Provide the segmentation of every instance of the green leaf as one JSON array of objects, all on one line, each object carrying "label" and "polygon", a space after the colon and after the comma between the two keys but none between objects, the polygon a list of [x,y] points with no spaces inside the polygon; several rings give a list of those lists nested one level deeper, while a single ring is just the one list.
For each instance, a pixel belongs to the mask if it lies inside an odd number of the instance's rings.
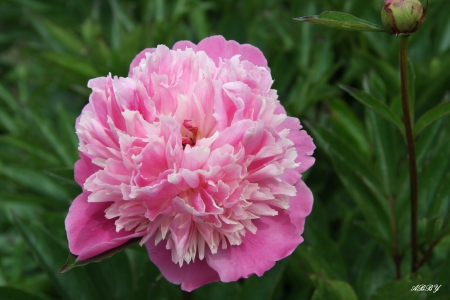
[{"label": "green leaf", "polygon": [[26,291],[22,290],[12,287],[5,286],[1,286],[0,289],[0,300],[23,300],[27,299],[40,300],[47,300],[48,298]]},{"label": "green leaf", "polygon": [[71,28],[66,28],[62,25],[55,24],[48,19],[37,16],[30,14],[30,19],[37,19],[32,21],[36,26],[40,26],[44,27],[40,30],[46,30],[51,37],[52,41],[56,42],[63,48],[72,53],[76,55],[81,53],[84,47],[83,43],[79,40],[77,36],[71,32]]},{"label": "green leaf", "polygon": [[50,169],[44,170],[44,172],[64,184],[70,184],[78,186],[78,184],[74,179],[74,172],[73,168],[59,168],[57,169]]},{"label": "green leaf", "polygon": [[50,62],[58,65],[63,68],[72,73],[78,74],[86,78],[92,78],[96,77],[100,74],[92,65],[73,56],[55,53],[53,52],[45,52],[41,55]]},{"label": "green leaf", "polygon": [[346,13],[331,11],[327,12],[324,12],[319,15],[307,16],[306,17],[294,18],[294,20],[302,22],[309,22],[343,30],[358,31],[386,32],[385,28],[381,26],[356,17],[352,15]]},{"label": "green leaf", "polygon": [[400,175],[408,173],[404,164],[398,164],[399,160],[403,159],[404,155],[404,146],[402,138],[398,131],[390,123],[380,116],[377,113],[366,108],[366,119],[367,131],[370,138],[369,145],[372,147],[374,155],[372,158],[375,162],[373,165],[375,173],[379,174],[380,177],[383,184],[383,189],[391,205],[394,197],[398,192],[399,185],[396,183],[402,176]]},{"label": "green leaf", "polygon": [[33,111],[28,111],[29,117],[33,120],[35,127],[39,130],[42,135],[47,141],[54,149],[66,166],[69,167],[73,166],[75,159],[71,157],[70,152],[67,151],[66,146],[63,142],[59,134],[54,130],[53,126],[44,119],[39,116]]},{"label": "green leaf", "polygon": [[46,176],[41,172],[27,168],[10,164],[4,166],[0,160],[0,174],[13,180],[42,195],[46,196],[64,203],[67,203],[69,196],[66,191],[60,185],[56,183],[51,179]]},{"label": "green leaf", "polygon": [[424,241],[427,243],[431,243],[438,239],[440,237],[440,233],[443,226],[444,221],[444,217],[436,217],[432,218],[426,218],[419,220],[419,227],[418,225],[419,233],[419,241]]},{"label": "green leaf", "polygon": [[364,160],[368,161],[370,156],[370,152],[369,143],[367,139],[367,136],[361,123],[357,116],[356,116],[352,110],[343,100],[337,98],[327,102],[330,108],[331,114],[331,124],[334,131],[339,133],[345,139],[356,147]]},{"label": "green leaf", "polygon": [[13,111],[17,113],[20,112],[20,107],[19,107],[17,99],[1,84],[0,85],[0,99],[4,99],[3,100]]},{"label": "green leaf", "polygon": [[121,7],[117,1],[118,0],[110,0],[109,3],[112,9],[113,14],[114,18],[118,20],[125,28],[128,31],[132,31],[135,26],[133,22],[133,19],[125,13],[127,11]]},{"label": "green leaf", "polygon": [[305,272],[319,275],[325,278],[334,278],[334,273],[333,269],[330,265],[330,261],[328,261],[321,256],[317,254],[315,250],[310,247],[302,246],[296,249],[293,254],[294,258],[292,262],[297,270],[299,269]]},{"label": "green leaf", "polygon": [[[349,257],[352,263],[349,267],[354,284],[352,280],[352,285],[360,299],[368,299],[370,295],[372,295],[374,290],[380,286],[389,283],[392,279],[393,269],[388,266],[392,265],[392,256],[384,251],[380,251],[377,240],[373,239],[357,246],[353,243],[357,239],[352,235],[350,244],[355,255]],[[361,232],[359,230],[354,232],[356,233],[365,234],[365,232]]]},{"label": "green leaf", "polygon": [[74,153],[73,157],[78,157],[78,138],[75,131],[75,125],[76,115],[69,114],[67,110],[62,104],[58,103],[57,108],[58,121],[58,125],[61,129],[61,131],[66,139],[68,145],[70,150]]},{"label": "green leaf", "polygon": [[334,280],[322,280],[318,278],[314,275],[309,277],[317,284],[317,288],[313,295],[311,299],[314,300],[327,300],[331,299],[336,300],[356,300],[358,299],[352,287],[346,282]]},{"label": "green leaf", "polygon": [[373,170],[368,162],[363,159],[355,148],[344,140],[342,139],[340,135],[327,129],[319,124],[313,127],[310,127],[312,132],[314,133],[314,137],[319,136],[321,141],[325,141],[326,145],[323,145],[325,150],[329,150],[342,158],[354,172],[356,174],[360,177],[361,181],[365,182],[367,186],[377,194],[382,196],[382,192],[378,188],[381,182]]},{"label": "green leaf", "polygon": [[373,300],[384,300],[388,299],[405,300],[415,300],[424,299],[424,293],[411,290],[413,286],[423,283],[419,276],[415,276],[407,275],[403,279],[392,282],[379,288],[370,299]]},{"label": "green leaf", "polygon": [[[157,267],[150,261],[147,250],[143,247],[139,247],[137,245],[129,248],[123,252],[127,257],[130,262],[131,272],[133,275],[134,297],[126,297],[133,299],[160,299],[156,294],[155,288],[158,288],[160,282],[163,282],[161,273]],[[106,262],[114,261],[114,257],[120,257],[121,253],[111,258],[100,263],[103,264]],[[97,266],[98,264],[94,265],[86,266],[86,268]],[[123,273],[120,269],[118,273]],[[166,299],[171,299],[170,297],[166,297]],[[148,296],[152,294],[152,298]],[[71,272],[77,271],[75,269]]]},{"label": "green leaf", "polygon": [[386,197],[379,188],[381,184],[371,168],[366,162],[362,161],[357,152],[349,145],[339,139],[339,136],[322,127],[317,125],[313,126],[308,126],[308,130],[313,133],[314,140],[329,154],[339,178],[368,221],[373,224],[377,234],[384,240],[384,244],[390,252],[392,249],[392,233],[390,227],[390,211]]},{"label": "green leaf", "polygon": [[330,272],[330,279],[335,279],[347,281],[348,279],[348,269],[346,264],[343,258],[342,253],[340,248],[335,241],[332,240],[329,233],[318,229],[314,225],[310,224],[303,234],[306,241],[307,239],[309,246],[310,244],[314,251],[314,256],[318,256],[325,261],[329,262]]},{"label": "green leaf", "polygon": [[364,105],[381,115],[384,118],[393,124],[399,129],[404,137],[404,128],[403,123],[399,116],[396,115],[387,105],[380,101],[374,98],[370,95],[362,91],[355,89],[351,87],[340,84],[339,86]]},{"label": "green leaf", "polygon": [[33,141],[31,141],[25,137],[23,138],[16,137],[9,135],[0,135],[0,144],[7,145],[18,149],[15,150],[24,150],[30,155],[32,160],[42,162],[45,164],[60,165],[59,161],[56,155],[52,153],[49,153],[49,151],[40,147],[41,145]]},{"label": "green leaf", "polygon": [[371,221],[354,221],[354,224],[364,231],[376,240],[381,244],[385,246],[386,249],[391,249],[392,247],[392,241],[388,239],[381,234],[379,229],[377,228],[378,224],[374,221],[373,220]]},{"label": "green leaf", "polygon": [[86,265],[95,262],[99,262],[107,258],[111,257],[115,254],[120,252],[133,245],[141,240],[141,238],[135,238],[129,240],[129,241],[120,246],[107,251],[100,254],[91,258],[84,260],[77,261],[77,256],[71,253],[70,253],[66,262],[56,274],[61,274],[66,272],[74,268]]},{"label": "green leaf", "polygon": [[284,259],[275,263],[277,264],[271,269],[265,273],[262,277],[252,276],[246,280],[243,288],[239,296],[238,300],[253,300],[268,299],[272,299],[275,289],[277,285],[280,281],[287,263],[288,259]]},{"label": "green leaf", "polygon": [[78,272],[73,272],[62,275],[56,275],[57,265],[64,260],[66,251],[65,247],[57,240],[55,236],[50,234],[43,228],[41,224],[35,222],[30,225],[17,217],[13,220],[15,226],[23,238],[29,249],[43,270],[53,283],[60,295],[64,299],[106,299],[98,292],[98,286],[95,286],[90,279],[87,271],[82,269]]},{"label": "green leaf", "polygon": [[[363,64],[364,68],[359,70],[354,76],[358,76],[358,74],[366,72],[366,69],[373,69],[379,78],[383,83],[380,82],[376,85],[383,84],[382,90],[385,90],[392,95],[394,95],[400,92],[401,86],[398,70],[391,65],[388,61],[380,59],[379,57],[375,56],[368,51],[362,49],[354,48],[354,55],[358,57],[358,64]],[[371,88],[371,94],[375,95],[372,90]],[[377,98],[379,100],[383,100],[378,98]]]},{"label": "green leaf", "polygon": [[414,126],[413,131],[414,136],[418,136],[422,130],[435,121],[436,121],[450,114],[450,102],[448,102],[440,105],[430,110],[421,117]]},{"label": "green leaf", "polygon": [[32,205],[37,205],[46,207],[50,207],[54,209],[67,209],[67,202],[49,200],[48,197],[37,196],[30,193],[21,193],[17,191],[12,192],[4,191],[0,191],[0,198],[3,203],[25,204]]},{"label": "green leaf", "polygon": [[17,132],[18,128],[12,117],[11,117],[5,112],[1,110],[0,111],[0,124],[8,131],[12,133],[13,133]]},{"label": "green leaf", "polygon": [[[450,179],[450,162],[448,158],[450,155],[450,148],[448,146],[450,139],[441,137],[441,142],[434,145],[435,154],[428,157],[427,162],[420,171],[418,180],[419,182],[419,217],[422,217],[425,212],[428,217],[444,216],[448,214],[450,195],[450,185],[448,184]],[[444,136],[446,136],[444,131]]]}]

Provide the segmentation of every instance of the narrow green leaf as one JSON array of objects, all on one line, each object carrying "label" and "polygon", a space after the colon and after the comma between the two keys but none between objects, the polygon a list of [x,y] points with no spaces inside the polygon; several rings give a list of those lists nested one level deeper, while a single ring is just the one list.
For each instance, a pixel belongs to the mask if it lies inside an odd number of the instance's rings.
[{"label": "narrow green leaf", "polygon": [[446,102],[430,110],[426,113],[418,120],[413,129],[413,132],[414,136],[418,136],[422,130],[435,121],[436,121],[450,114],[450,102]]},{"label": "narrow green leaf", "polygon": [[32,158],[31,159],[35,161],[39,161],[45,164],[59,165],[60,163],[56,155],[47,151],[47,150],[42,148],[39,144],[26,138],[27,137],[20,138],[9,135],[0,136],[0,144],[7,145],[18,149],[16,150],[23,150],[27,152]]},{"label": "narrow green leaf", "polygon": [[424,213],[429,217],[443,216],[448,215],[450,195],[450,160],[447,159],[450,155],[450,147],[448,147],[450,140],[449,138],[442,138],[439,142],[434,145],[435,155],[430,155],[427,159],[427,163],[420,171],[418,181],[419,181],[419,217],[423,217],[420,214]]},{"label": "narrow green leaf", "polygon": [[389,281],[393,271],[385,266],[392,264],[390,255],[385,252],[381,254],[379,250],[378,241],[374,239],[369,240],[365,243],[360,245],[359,247],[355,247],[354,243],[355,237],[353,236],[350,244],[355,253],[353,257],[351,266],[349,266],[350,271],[355,281],[352,285],[354,286],[356,292],[360,299],[368,299],[375,289]]},{"label": "narrow green leaf", "polygon": [[363,83],[363,90],[367,93],[371,95],[378,100],[384,103],[386,103],[387,95],[387,90],[388,90],[385,83],[385,79],[384,79],[375,71],[371,71],[368,75],[364,76]]},{"label": "narrow green leaf", "polygon": [[[400,82],[399,73],[397,69],[393,67],[391,63],[376,56],[367,51],[358,48],[354,48],[353,52],[355,57],[356,62],[353,62],[359,65],[363,65],[365,67],[362,69],[358,69],[354,75],[353,73],[353,78],[357,77],[359,73],[364,73],[366,69],[373,69],[377,75],[383,82],[384,87],[389,94],[394,95],[400,92],[401,86]],[[371,90],[371,94],[374,95]]]},{"label": "narrow green leaf", "polygon": [[59,135],[50,124],[32,111],[28,111],[29,116],[33,121],[36,127],[40,131],[42,135],[54,149],[64,163],[67,167],[71,167],[74,163],[75,159],[71,157],[70,152],[67,151],[65,143],[64,144]]},{"label": "narrow green leaf", "polygon": [[354,224],[358,227],[363,230],[381,244],[384,245],[386,249],[391,249],[392,247],[392,241],[388,239],[387,239],[380,234],[380,230],[377,227],[377,223],[374,221],[354,221]]},{"label": "narrow green leaf", "polygon": [[70,198],[65,189],[63,189],[60,185],[56,183],[50,178],[41,172],[27,168],[19,166],[9,164],[4,166],[0,160],[0,175],[5,176],[26,187],[40,194],[62,202],[63,203],[67,203],[67,200]]},{"label": "narrow green leaf", "polygon": [[18,132],[17,131],[18,127],[16,125],[12,117],[11,117],[5,112],[1,110],[0,111],[0,125],[2,126],[8,131],[12,133]]},{"label": "narrow green leaf", "polygon": [[287,263],[288,259],[283,259],[283,260],[276,262],[276,264],[273,268],[268,271],[261,277],[253,276],[246,280],[243,288],[238,298],[240,300],[249,300],[272,299],[275,289],[277,285],[280,281]]},{"label": "narrow green leaf", "polygon": [[56,201],[47,197],[37,196],[30,193],[21,193],[16,191],[12,192],[4,191],[0,191],[0,198],[3,203],[25,204],[32,205],[36,205],[50,207],[54,209],[67,209],[67,202]]},{"label": "narrow green leaf", "polygon": [[303,233],[304,238],[313,249],[314,256],[318,256],[328,262],[331,262],[329,267],[331,268],[332,273],[330,274],[332,279],[347,281],[348,279],[348,266],[345,262],[343,258],[341,249],[336,242],[332,240],[329,233],[323,230],[319,229],[312,224]]},{"label": "narrow green leaf", "polygon": [[446,125],[445,118],[441,118],[441,119],[435,122],[431,125],[426,128],[421,134],[419,138],[415,141],[417,165],[421,168],[424,163],[429,159],[431,155],[438,152],[436,146],[444,141],[443,137],[447,136],[445,128]]},{"label": "narrow green leaf", "polygon": [[444,221],[444,217],[435,217],[433,218],[426,218],[419,220],[419,227],[418,225],[419,233],[419,241],[422,242],[431,243],[438,239],[440,237],[440,233],[443,226]]},{"label": "narrow green leaf", "polygon": [[105,259],[113,256],[113,255],[122,251],[141,240],[141,238],[136,238],[128,240],[129,241],[120,246],[93,257],[85,260],[77,261],[77,256],[71,253],[70,253],[66,262],[56,274],[61,274],[66,272],[76,267],[84,266],[93,262],[99,262]]},{"label": "narrow green leaf", "polygon": [[[129,248],[123,252],[126,255],[130,262],[131,272],[133,275],[133,282],[134,290],[133,297],[127,297],[133,299],[159,299],[159,298],[155,290],[158,286],[160,282],[163,282],[161,273],[157,267],[149,259],[147,250],[143,247],[134,246]],[[102,262],[103,263],[113,261],[116,256],[112,257],[112,258]],[[200,300],[204,300],[195,296],[194,299]],[[202,288],[209,287],[212,285],[207,285]],[[206,300],[210,300],[210,297],[203,299]],[[119,270],[119,274],[123,274],[121,270]],[[196,292],[203,290],[201,289],[197,289]],[[98,265],[90,265],[96,267]],[[231,298],[225,298],[223,299],[232,299]],[[217,300],[221,300],[219,297]],[[212,294],[210,293],[206,295]]]},{"label": "narrow green leaf", "polygon": [[325,141],[328,146],[324,149],[329,150],[329,154],[333,159],[335,158],[341,161],[347,165],[346,169],[350,169],[358,178],[358,183],[362,183],[366,187],[375,195],[379,197],[378,201],[387,214],[389,210],[384,197],[383,191],[379,189],[381,182],[368,161],[364,161],[358,152],[350,145],[341,139],[339,135],[317,124],[314,129],[310,128],[316,138],[318,135],[320,141]]},{"label": "narrow green leaf", "polygon": [[351,285],[346,282],[334,280],[321,280],[314,275],[309,277],[316,283],[318,287],[313,295],[312,300],[327,300],[331,299],[338,300],[356,300],[358,299]]},{"label": "narrow green leaf", "polygon": [[81,269],[77,272],[72,272],[62,275],[56,275],[57,265],[64,260],[65,252],[65,248],[55,236],[49,233],[38,223],[28,224],[17,217],[13,219],[16,228],[23,238],[29,249],[43,270],[47,275],[54,285],[62,299],[72,300],[79,299],[105,299],[99,292],[98,287],[91,282],[89,275],[85,270]]},{"label": "narrow green leaf", "polygon": [[330,107],[331,115],[331,121],[333,128],[334,132],[339,132],[340,136],[345,135],[347,141],[354,145],[358,150],[362,157],[367,161],[369,161],[370,153],[369,143],[367,139],[367,135],[365,132],[361,122],[351,109],[343,100],[337,98],[327,102]]},{"label": "narrow green leaf", "polygon": [[50,169],[44,170],[44,172],[64,184],[70,184],[78,186],[74,179],[74,172],[73,168],[60,168],[56,169]]},{"label": "narrow green leaf", "polygon": [[385,28],[381,26],[356,17],[352,15],[346,13],[331,11],[327,11],[329,12],[324,12],[319,15],[307,16],[306,17],[294,18],[294,20],[302,22],[309,22],[330,27],[344,30],[357,31],[386,32]]},{"label": "narrow green leaf", "polygon": [[63,105],[59,103],[57,107],[58,125],[63,133],[65,137],[69,147],[69,149],[72,149],[75,157],[79,156],[78,155],[78,138],[75,129],[75,125],[76,115],[69,114],[67,110]]},{"label": "narrow green leaf", "polygon": [[48,19],[41,17],[34,16],[37,20],[36,22],[40,23],[41,25],[45,27],[51,36],[53,41],[57,42],[65,49],[71,53],[75,55],[80,54],[84,47],[83,43],[79,39],[76,35],[71,32],[71,28],[64,28],[64,26],[59,25],[52,22]]},{"label": "narrow green leaf", "polygon": [[12,287],[5,286],[1,286],[0,289],[0,300],[22,300],[26,299],[41,300],[45,300],[49,298],[44,298],[44,297],[37,294],[26,291]]},{"label": "narrow green leaf", "polygon": [[319,275],[325,278],[334,278],[334,273],[333,269],[330,265],[331,262],[325,259],[321,256],[316,253],[313,248],[307,247],[302,247],[297,248],[292,255],[296,258],[292,262],[295,268],[301,268],[305,272]]},{"label": "narrow green leaf", "polygon": [[19,109],[18,101],[1,83],[0,85],[0,99],[4,99],[3,100],[15,113],[20,112],[20,107]]},{"label": "narrow green leaf", "polygon": [[117,0],[109,0],[109,3],[113,12],[114,18],[118,18],[116,19],[124,26],[127,31],[129,31],[133,30],[135,26],[133,22],[133,18],[132,18],[126,14],[126,10],[121,7],[120,6]]},{"label": "narrow green leaf", "polygon": [[99,76],[99,73],[92,65],[74,57],[69,55],[65,55],[52,52],[43,52],[43,57],[49,61],[55,63],[60,66],[72,72],[83,76],[87,78],[91,78]]},{"label": "narrow green leaf", "polygon": [[308,125],[308,129],[312,133],[315,140],[327,153],[331,158],[335,169],[341,181],[368,221],[374,224],[377,232],[382,238],[388,250],[392,250],[390,243],[392,239],[392,233],[390,227],[390,212],[387,200],[383,192],[378,188],[382,185],[375,176],[369,166],[359,158],[359,154],[353,149],[342,141],[330,131],[318,125],[312,126]]},{"label": "narrow green leaf", "polygon": [[404,128],[403,123],[399,116],[396,115],[387,105],[380,101],[374,98],[370,95],[362,91],[355,89],[351,87],[340,84],[340,88],[341,88],[347,92],[364,105],[381,115],[384,118],[393,124],[399,129],[404,137]]}]

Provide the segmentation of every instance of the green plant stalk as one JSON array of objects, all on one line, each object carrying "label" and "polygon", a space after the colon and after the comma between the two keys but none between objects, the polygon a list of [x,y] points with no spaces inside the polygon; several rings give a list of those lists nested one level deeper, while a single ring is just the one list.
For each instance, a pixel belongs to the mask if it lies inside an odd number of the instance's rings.
[{"label": "green plant stalk", "polygon": [[417,232],[418,220],[418,188],[416,158],[415,154],[414,141],[411,118],[409,103],[408,88],[408,75],[407,71],[408,49],[408,36],[400,36],[400,62],[401,84],[402,105],[408,152],[409,165],[410,181],[411,216],[411,239],[412,261],[412,267],[411,265],[412,272],[416,272],[418,268],[418,236]]}]

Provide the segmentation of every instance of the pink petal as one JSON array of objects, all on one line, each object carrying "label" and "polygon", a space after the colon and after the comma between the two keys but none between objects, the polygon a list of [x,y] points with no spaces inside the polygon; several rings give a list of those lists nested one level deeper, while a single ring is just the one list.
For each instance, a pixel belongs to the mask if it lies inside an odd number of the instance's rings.
[{"label": "pink petal", "polygon": [[82,187],[86,181],[86,179],[96,172],[100,170],[100,167],[92,163],[90,158],[81,152],[79,154],[80,158],[75,164],[74,169],[75,179],[78,184]]},{"label": "pink petal", "polygon": [[187,48],[192,48],[195,52],[195,50],[197,46],[193,43],[189,41],[187,41],[183,40],[185,41],[180,41],[176,42],[172,48],[174,50],[180,50],[184,51]]},{"label": "pink petal", "polygon": [[141,60],[146,58],[146,53],[152,53],[156,51],[156,49],[154,48],[147,48],[140,52],[133,60],[130,66],[129,72],[127,76],[132,77],[133,71],[134,68],[138,66],[141,61]]},{"label": "pink petal", "polygon": [[140,168],[140,174],[149,180],[153,180],[157,178],[162,173],[168,169],[167,162],[165,155],[166,146],[162,139],[154,136],[149,136],[149,142],[142,151],[141,154],[137,155],[136,160],[140,162],[142,165]]},{"label": "pink petal", "polygon": [[236,55],[240,55],[240,60],[242,61],[247,60],[258,66],[264,67],[269,70],[266,59],[261,51],[257,48],[251,45],[247,44],[240,44],[233,40],[228,41],[222,36],[214,36],[203,39],[197,46],[195,52],[204,51],[215,63],[218,67],[220,58],[225,59],[229,59]]},{"label": "pink petal", "polygon": [[256,235],[249,232],[247,232],[240,246],[230,246],[226,249],[219,249],[216,254],[212,254],[208,251],[205,255],[209,266],[218,272],[221,281],[226,282],[235,281],[241,278],[247,278],[253,274],[260,276],[266,271],[274,266],[275,262],[284,258],[292,253],[295,249],[303,240],[296,228],[292,223],[288,215],[284,212],[280,211],[278,216],[263,217],[253,222],[257,229]]},{"label": "pink petal", "polygon": [[301,174],[314,164],[315,158],[311,156],[316,148],[311,137],[303,130],[301,130],[302,126],[301,127],[300,122],[297,118],[287,117],[277,128],[277,130],[281,130],[285,128],[289,129],[290,131],[286,138],[290,139],[294,142],[298,155],[295,161],[301,163],[301,164],[298,170]]},{"label": "pink petal", "polygon": [[242,143],[244,135],[248,129],[255,126],[255,122],[247,119],[245,120],[239,121],[226,128],[220,132],[218,137],[215,141],[211,146],[211,150],[217,149],[227,144],[231,145],[232,147],[236,147]]},{"label": "pink petal", "polygon": [[72,203],[65,221],[66,230],[69,243],[69,248],[72,254],[78,255],[78,260],[84,260],[119,246],[125,243],[131,238],[138,236],[142,236],[144,234],[135,234],[123,230],[117,233],[115,229],[114,220],[106,219],[104,210],[109,207],[112,203],[90,203],[87,201],[88,193],[84,192],[77,197]]},{"label": "pink petal", "polygon": [[211,268],[206,262],[206,259],[200,260],[197,258],[195,261],[188,264],[184,263],[182,267],[172,261],[171,250],[167,250],[165,247],[166,242],[164,240],[155,246],[155,240],[153,236],[145,245],[146,245],[151,261],[157,266],[165,278],[170,282],[176,284],[181,284],[181,288],[186,291],[191,291],[203,285],[220,280],[218,273]]},{"label": "pink petal", "polygon": [[299,234],[302,234],[304,229],[305,218],[311,213],[313,204],[313,195],[311,191],[301,179],[296,185],[297,192],[296,196],[290,197],[290,206],[287,210],[292,223],[295,225]]}]

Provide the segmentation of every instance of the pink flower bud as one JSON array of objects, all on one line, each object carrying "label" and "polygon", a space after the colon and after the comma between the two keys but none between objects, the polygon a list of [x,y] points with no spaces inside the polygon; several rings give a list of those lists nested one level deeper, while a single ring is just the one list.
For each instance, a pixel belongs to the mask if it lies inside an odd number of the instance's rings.
[{"label": "pink flower bud", "polygon": [[419,0],[385,0],[384,6],[381,11],[381,16],[382,22],[385,27],[389,33],[399,35],[409,35],[419,29],[425,18],[426,12],[426,8],[424,8]]}]

